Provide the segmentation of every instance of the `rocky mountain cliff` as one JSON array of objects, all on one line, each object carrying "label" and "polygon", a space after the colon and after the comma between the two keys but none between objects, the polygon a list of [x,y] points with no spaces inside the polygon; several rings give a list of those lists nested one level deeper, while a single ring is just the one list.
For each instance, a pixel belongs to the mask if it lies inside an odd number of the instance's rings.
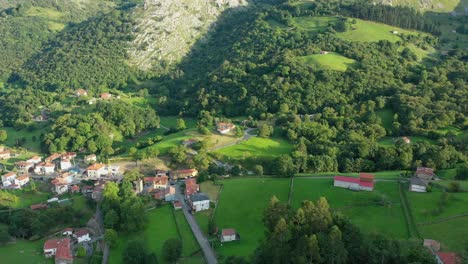
[{"label": "rocky mountain cliff", "polygon": [[149,70],[158,65],[169,65],[181,60],[183,56],[187,54],[194,43],[205,35],[211,26],[222,12],[226,10],[247,5],[247,0],[145,0],[144,6],[138,7],[134,14],[137,25],[135,29],[135,38],[129,50],[130,60],[130,64],[137,67],[142,70]]}]

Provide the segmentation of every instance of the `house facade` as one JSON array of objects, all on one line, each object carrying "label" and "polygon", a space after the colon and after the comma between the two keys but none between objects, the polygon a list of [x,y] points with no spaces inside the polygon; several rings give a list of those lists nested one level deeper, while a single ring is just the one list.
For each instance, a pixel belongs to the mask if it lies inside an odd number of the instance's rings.
[{"label": "house facade", "polygon": [[415,192],[427,192],[427,188],[428,184],[427,181],[425,181],[417,177],[412,177],[410,181],[410,191]]},{"label": "house facade", "polygon": [[206,194],[202,193],[197,193],[190,196],[189,201],[191,207],[194,212],[200,212],[198,211],[208,210],[210,207],[210,200],[208,196]]},{"label": "house facade", "polygon": [[90,234],[88,229],[84,228],[78,230],[72,235],[77,239],[78,243],[80,243],[90,241],[91,241],[91,239]]},{"label": "house facade", "polygon": [[42,158],[38,156],[35,156],[31,158],[26,161],[27,162],[31,163],[36,164],[40,163],[42,160]]},{"label": "house facade", "polygon": [[10,185],[15,184],[15,180],[17,176],[17,174],[13,172],[9,172],[1,176],[3,186],[5,187],[9,187]]},{"label": "house facade", "polygon": [[28,183],[29,183],[30,179],[29,175],[25,174],[23,174],[16,178],[15,183],[21,187],[22,187]]},{"label": "house facade", "polygon": [[20,162],[16,162],[15,164],[19,171],[24,173],[27,172],[34,167],[34,163],[33,163],[26,161],[18,161]]},{"label": "house facade", "polygon": [[101,163],[97,163],[92,165],[87,168],[88,177],[93,178],[99,178],[107,175],[106,165]]},{"label": "house facade", "polygon": [[237,234],[235,229],[230,228],[228,229],[222,229],[220,239],[221,242],[228,242],[235,241],[240,239],[239,235]]},{"label": "house facade", "polygon": [[226,134],[232,131],[236,126],[233,124],[232,123],[218,122],[216,125],[217,131],[221,134]]},{"label": "house facade", "polygon": [[427,181],[429,180],[433,180],[435,176],[434,171],[432,168],[422,167],[418,167],[415,173],[415,176],[419,178]]},{"label": "house facade", "polygon": [[335,176],[334,179],[334,186],[337,187],[345,188],[353,190],[373,191],[374,187],[374,183],[373,176],[367,174],[363,174],[360,178],[351,177],[339,176]]}]

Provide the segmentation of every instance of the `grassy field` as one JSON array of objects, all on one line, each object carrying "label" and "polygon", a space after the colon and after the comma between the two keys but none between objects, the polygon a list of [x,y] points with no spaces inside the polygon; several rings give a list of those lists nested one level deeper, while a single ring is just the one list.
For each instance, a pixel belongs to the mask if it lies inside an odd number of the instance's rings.
[{"label": "grassy field", "polygon": [[8,192],[15,194],[18,198],[18,201],[14,208],[22,208],[29,207],[30,205],[39,203],[46,202],[46,200],[51,198],[54,195],[47,190],[39,190],[41,189],[39,185],[41,183],[36,183],[37,187],[37,192],[29,192],[22,190],[12,190]]},{"label": "grassy field", "polygon": [[[35,152],[40,152],[40,138],[41,134],[45,132],[46,127],[42,124],[39,128],[32,131],[28,131],[27,129],[23,129],[18,131],[11,127],[7,127],[1,128],[7,131],[8,136],[7,140],[4,144],[9,147],[15,147],[17,141],[23,138],[27,140],[26,141],[24,145],[27,150]],[[33,137],[35,137],[36,141],[33,141]]]},{"label": "grassy field", "polygon": [[[175,128],[177,123],[177,119],[180,117],[174,116],[164,116],[160,117],[160,124],[163,126],[170,128]],[[197,125],[197,120],[192,118],[184,118],[186,117],[182,118],[185,122],[186,127],[189,128],[195,128]]]},{"label": "grassy field", "polygon": [[253,137],[246,141],[244,141],[239,144],[220,149],[216,151],[218,153],[228,158],[233,159],[241,159],[247,157],[253,156],[257,157],[274,158],[279,156],[283,154],[289,154],[293,150],[293,146],[287,141],[283,139],[275,138],[267,138]]},{"label": "grassy field", "polygon": [[330,53],[328,54],[316,54],[305,56],[299,57],[299,60],[305,63],[326,69],[340,71],[346,71],[347,67],[352,67],[356,62],[355,60],[345,57],[336,53]]},{"label": "grassy field", "polygon": [[201,250],[200,249],[198,242],[196,240],[195,236],[194,236],[190,227],[184,216],[183,212],[179,210],[174,212],[174,215],[179,232],[183,246],[183,251],[182,253],[184,257],[188,257],[197,252]]},{"label": "grassy field", "polygon": [[337,22],[337,18],[335,17],[295,17],[294,20],[295,25],[300,29],[307,31],[311,34],[314,34],[326,31],[329,27],[333,25]]},{"label": "grassy field", "polygon": [[429,238],[437,240],[442,243],[442,249],[448,251],[455,251],[460,252],[466,249],[468,233],[468,217],[467,217],[450,220],[445,222],[421,226],[418,227],[420,231],[424,238]]},{"label": "grassy field", "polygon": [[205,235],[208,235],[208,223],[211,216],[212,210],[213,209],[209,209],[209,210],[199,212],[194,215],[197,222],[200,228]]},{"label": "grassy field", "polygon": [[382,40],[387,40],[391,42],[396,42],[402,39],[396,34],[394,34],[390,31],[398,31],[398,34],[418,34],[418,32],[414,31],[407,30],[393,26],[388,25],[380,23],[356,19],[356,24],[352,25],[356,28],[355,29],[351,29],[345,32],[336,33],[338,37],[349,41],[370,42],[374,42]]},{"label": "grassy field", "polygon": [[[397,183],[389,182],[377,182],[374,192],[356,192],[341,188],[333,187],[333,179],[312,179],[296,178],[294,181],[294,188],[292,196],[292,206],[298,208],[303,200],[308,200],[315,201],[320,197],[325,197],[330,204],[331,208],[340,211],[365,232],[379,231],[395,238],[406,238],[408,235],[403,211],[400,202]],[[384,206],[376,202],[383,200],[388,201],[388,205]]]},{"label": "grassy field", "polygon": [[218,197],[220,191],[220,187],[219,185],[215,185],[212,181],[205,181],[200,184],[200,192],[202,192],[208,195],[211,201],[216,201]]},{"label": "grassy field", "polygon": [[30,263],[41,264],[49,264],[54,263],[54,258],[48,259],[44,257],[42,248],[44,240],[31,241],[23,240],[18,239],[15,244],[11,244],[3,246],[0,246],[1,263],[16,264]]},{"label": "grassy field", "polygon": [[150,250],[156,253],[160,262],[162,262],[162,246],[165,241],[171,238],[178,238],[179,236],[172,211],[172,206],[168,205],[161,208],[156,209],[149,212],[149,223],[147,228],[143,232],[120,237],[119,243],[115,248],[111,250],[109,261],[109,263],[122,263],[122,253],[128,241],[141,238],[145,239]]},{"label": "grassy field", "polygon": [[[444,180],[442,181],[437,181],[437,184],[442,186],[446,188],[450,188],[449,187],[452,182],[455,182],[459,184],[462,191],[464,192],[468,192],[468,182],[467,180],[461,181],[463,180]],[[467,210],[468,212],[468,207]]]},{"label": "grassy field", "polygon": [[222,255],[227,256],[235,255],[240,256],[247,256],[251,255],[264,235],[264,227],[262,221],[262,215],[272,196],[275,195],[282,201],[287,201],[289,189],[289,179],[234,179],[221,182],[224,186],[215,215],[216,222],[219,228],[235,228],[242,238],[239,242],[225,243],[216,250]]}]

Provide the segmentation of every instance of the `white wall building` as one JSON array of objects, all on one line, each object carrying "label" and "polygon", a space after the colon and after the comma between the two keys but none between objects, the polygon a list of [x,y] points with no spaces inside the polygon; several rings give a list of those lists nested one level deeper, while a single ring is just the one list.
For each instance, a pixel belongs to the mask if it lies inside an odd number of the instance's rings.
[{"label": "white wall building", "polygon": [[190,196],[190,204],[192,208],[193,211],[197,212],[205,210],[208,210],[210,207],[210,201],[209,197],[205,194],[201,193],[196,193]]}]

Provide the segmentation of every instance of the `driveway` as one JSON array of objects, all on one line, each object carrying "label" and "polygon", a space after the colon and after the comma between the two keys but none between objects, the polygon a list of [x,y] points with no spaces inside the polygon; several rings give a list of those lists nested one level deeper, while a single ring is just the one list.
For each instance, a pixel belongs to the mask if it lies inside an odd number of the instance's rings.
[{"label": "driveway", "polygon": [[184,215],[192,230],[192,231],[196,238],[204,254],[206,260],[208,264],[216,264],[217,262],[216,256],[207,239],[202,232],[197,223],[193,215],[189,211],[189,206],[186,202],[183,195],[181,193],[179,184],[174,185],[176,189],[177,199],[182,202],[183,211]]}]

